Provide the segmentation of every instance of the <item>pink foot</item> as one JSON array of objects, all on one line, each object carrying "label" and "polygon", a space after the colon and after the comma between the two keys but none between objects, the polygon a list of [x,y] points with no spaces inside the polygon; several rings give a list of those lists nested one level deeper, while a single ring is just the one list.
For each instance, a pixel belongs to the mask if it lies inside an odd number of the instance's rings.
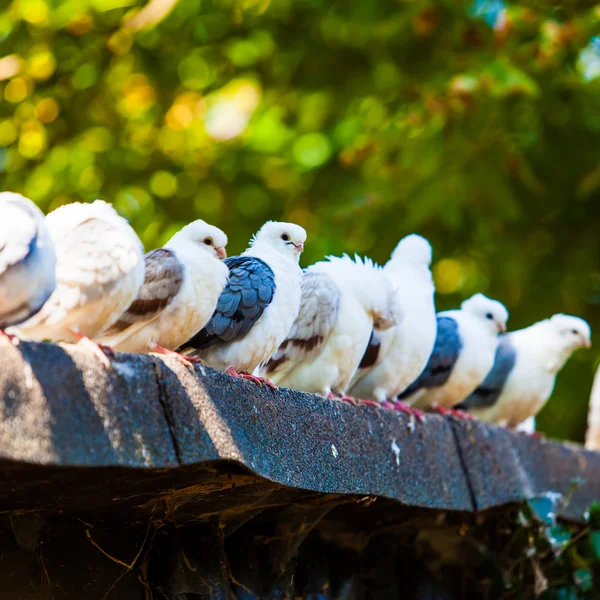
[{"label": "pink foot", "polygon": [[100,345],[95,342],[77,330],[70,328],[70,332],[78,339],[78,343],[81,347],[88,348],[100,361],[106,368],[110,368],[111,365],[107,355],[114,356],[114,350],[107,346]]},{"label": "pink foot", "polygon": [[230,367],[226,372],[233,377],[245,379],[253,382],[260,385],[264,384],[274,390],[278,389],[276,385],[266,378],[257,376],[244,372],[237,373],[234,367]]},{"label": "pink foot", "polygon": [[424,422],[424,417],[423,412],[418,409],[410,407],[403,402],[398,400],[393,404],[393,408],[396,410],[404,413],[414,417],[420,422]]},{"label": "pink foot", "polygon": [[193,363],[202,364],[201,360],[197,358],[189,356],[185,356],[181,354],[158,345],[159,344],[151,344],[150,348],[154,353],[159,354],[166,356],[170,356],[174,358],[187,367],[193,368]]},{"label": "pink foot", "polygon": [[468,412],[464,411],[449,409],[445,407],[441,406],[435,407],[435,411],[442,415],[469,420],[474,420],[474,417]]},{"label": "pink foot", "polygon": [[347,402],[353,405],[354,406],[358,406],[360,402],[359,400],[355,398],[344,393],[338,396],[338,399],[342,401]]},{"label": "pink foot", "polygon": [[365,400],[361,399],[357,401],[362,405],[370,406],[378,408],[380,408],[380,404],[377,402],[373,400]]},{"label": "pink foot", "polygon": [[3,337],[7,338],[10,342],[14,344],[18,343],[18,338],[15,334],[9,333],[1,329],[0,330],[0,336]]},{"label": "pink foot", "polygon": [[331,391],[330,390],[327,394],[327,398],[330,400],[337,400],[337,396]]}]

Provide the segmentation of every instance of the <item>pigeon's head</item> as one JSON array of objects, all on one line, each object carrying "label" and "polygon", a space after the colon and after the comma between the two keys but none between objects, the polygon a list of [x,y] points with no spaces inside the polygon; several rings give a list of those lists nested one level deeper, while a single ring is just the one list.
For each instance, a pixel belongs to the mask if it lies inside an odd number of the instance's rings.
[{"label": "pigeon's head", "polygon": [[225,249],[228,241],[226,234],[220,229],[201,220],[196,220],[185,226],[170,239],[167,246],[175,246],[179,244],[192,244],[196,247],[208,252],[218,258],[225,258],[227,254]]},{"label": "pigeon's head", "polygon": [[304,244],[307,238],[307,234],[304,228],[295,224],[282,222],[270,221],[265,223],[253,238],[251,242],[252,249],[264,249],[269,252],[273,252],[285,257],[292,258],[298,263],[300,255],[304,249]]},{"label": "pigeon's head", "polygon": [[390,257],[390,262],[393,263],[409,264],[429,268],[432,260],[432,248],[429,242],[421,236],[416,234],[411,234],[400,240]]},{"label": "pigeon's head", "polygon": [[591,348],[591,330],[589,324],[584,320],[578,317],[564,314],[555,314],[548,320],[553,332],[559,337],[562,348],[572,351],[580,347]]},{"label": "pigeon's head", "polygon": [[484,323],[495,333],[502,333],[506,331],[506,325],[508,318],[508,312],[502,303],[489,298],[479,293],[466,300],[461,305],[461,309],[465,312],[480,320]]}]

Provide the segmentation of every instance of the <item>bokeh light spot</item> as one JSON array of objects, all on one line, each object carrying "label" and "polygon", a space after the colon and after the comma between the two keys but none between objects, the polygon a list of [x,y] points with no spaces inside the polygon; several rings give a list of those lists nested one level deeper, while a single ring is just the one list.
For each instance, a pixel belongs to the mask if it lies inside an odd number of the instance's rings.
[{"label": "bokeh light spot", "polygon": [[449,258],[444,258],[437,263],[433,269],[433,274],[437,292],[443,294],[450,294],[458,291],[464,283],[465,277],[465,270],[463,264],[457,260]]},{"label": "bokeh light spot", "polygon": [[32,92],[33,88],[32,81],[25,77],[16,77],[7,84],[4,91],[4,96],[7,101],[13,103],[17,103],[21,102]]},{"label": "bokeh light spot", "polygon": [[330,141],[325,135],[316,132],[302,135],[293,143],[292,153],[296,162],[307,168],[314,168],[322,165],[331,157],[332,151],[332,147]]},{"label": "bokeh light spot", "polygon": [[174,175],[166,171],[158,171],[152,175],[150,182],[150,187],[153,193],[160,197],[165,198],[173,196],[177,190],[177,180]]},{"label": "bokeh light spot", "polygon": [[40,122],[45,123],[51,123],[58,117],[59,113],[59,107],[57,102],[52,98],[46,98],[39,101],[35,108],[35,116]]}]

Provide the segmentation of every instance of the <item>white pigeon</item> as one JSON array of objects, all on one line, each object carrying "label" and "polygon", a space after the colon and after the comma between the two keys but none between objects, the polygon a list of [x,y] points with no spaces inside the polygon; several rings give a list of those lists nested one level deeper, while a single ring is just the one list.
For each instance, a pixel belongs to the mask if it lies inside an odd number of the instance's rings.
[{"label": "white pigeon", "polygon": [[189,361],[173,351],[207,324],[215,309],[219,298],[227,282],[229,271],[226,264],[218,259],[226,257],[227,237],[223,231],[201,220],[196,220],[180,230],[162,247],[145,254],[145,278],[135,300],[113,325],[101,335],[98,341],[120,352],[136,352],[143,353],[151,351],[175,356],[183,363],[189,365]]},{"label": "white pigeon", "polygon": [[582,347],[589,348],[591,344],[591,331],[587,322],[575,316],[557,314],[526,328],[511,332],[500,337],[493,367],[479,387],[458,406],[484,421],[514,428],[539,412],[550,396],[554,387],[557,374],[575,350]]},{"label": "white pigeon", "polygon": [[427,240],[420,236],[413,234],[401,239],[384,268],[384,273],[393,284],[397,300],[402,311],[403,318],[400,323],[387,331],[373,332],[369,345],[361,362],[361,365],[349,394],[358,398],[373,399],[380,403],[393,402],[398,394],[407,388],[422,372],[432,352],[436,336],[437,325],[434,300],[434,286],[430,269],[432,254],[431,246]]},{"label": "white pigeon", "polygon": [[359,365],[373,329],[387,330],[401,320],[400,311],[392,285],[381,268],[373,264],[370,259],[328,257],[327,261],[318,262],[307,269],[303,281],[303,299],[299,315],[285,341],[271,360],[263,369],[263,373],[279,385],[302,391],[328,396],[334,394],[349,398],[345,393]]},{"label": "white pigeon", "polygon": [[33,202],[20,194],[3,191],[0,195],[0,213],[3,217],[0,221],[0,330],[23,322],[39,311],[55,289],[55,276],[56,258],[53,244],[45,224],[44,215]]},{"label": "white pigeon", "polygon": [[270,381],[252,374],[259,366],[270,358],[285,338],[298,314],[300,308],[302,271],[298,263],[306,240],[306,231],[296,224],[268,221],[251,240],[250,246],[242,255],[228,258],[223,261],[229,269],[229,279],[219,299],[214,313],[207,325],[179,348],[180,353],[198,358],[213,368],[275,387]]},{"label": "white pigeon", "polygon": [[[17,332],[30,339],[72,342],[79,340],[91,344],[91,340],[120,316],[135,298],[144,278],[143,245],[126,220],[119,216],[111,205],[99,199],[91,203],[73,203],[62,206],[46,216],[46,224],[54,245],[57,259],[56,274],[56,289],[40,311],[33,317],[19,326]],[[96,344],[91,346],[106,366],[110,363]]]},{"label": "white pigeon", "polygon": [[[461,309],[441,312],[437,316],[437,333],[433,351],[423,372],[398,398],[410,406],[419,409],[433,409],[446,413],[470,394],[483,380],[492,367],[498,342],[498,333],[506,331],[507,309],[499,302],[488,298],[482,294],[476,294],[461,304]],[[464,416],[460,411],[456,411],[459,415]]]}]

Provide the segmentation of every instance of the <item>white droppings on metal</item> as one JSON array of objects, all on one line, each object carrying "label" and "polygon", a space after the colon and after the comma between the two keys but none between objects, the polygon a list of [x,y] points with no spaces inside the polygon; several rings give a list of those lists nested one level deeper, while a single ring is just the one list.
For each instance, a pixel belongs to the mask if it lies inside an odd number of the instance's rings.
[{"label": "white droppings on metal", "polygon": [[393,439],[391,445],[391,449],[395,456],[395,458],[397,466],[401,465],[400,464],[400,456],[401,450],[396,441],[396,439]]}]

